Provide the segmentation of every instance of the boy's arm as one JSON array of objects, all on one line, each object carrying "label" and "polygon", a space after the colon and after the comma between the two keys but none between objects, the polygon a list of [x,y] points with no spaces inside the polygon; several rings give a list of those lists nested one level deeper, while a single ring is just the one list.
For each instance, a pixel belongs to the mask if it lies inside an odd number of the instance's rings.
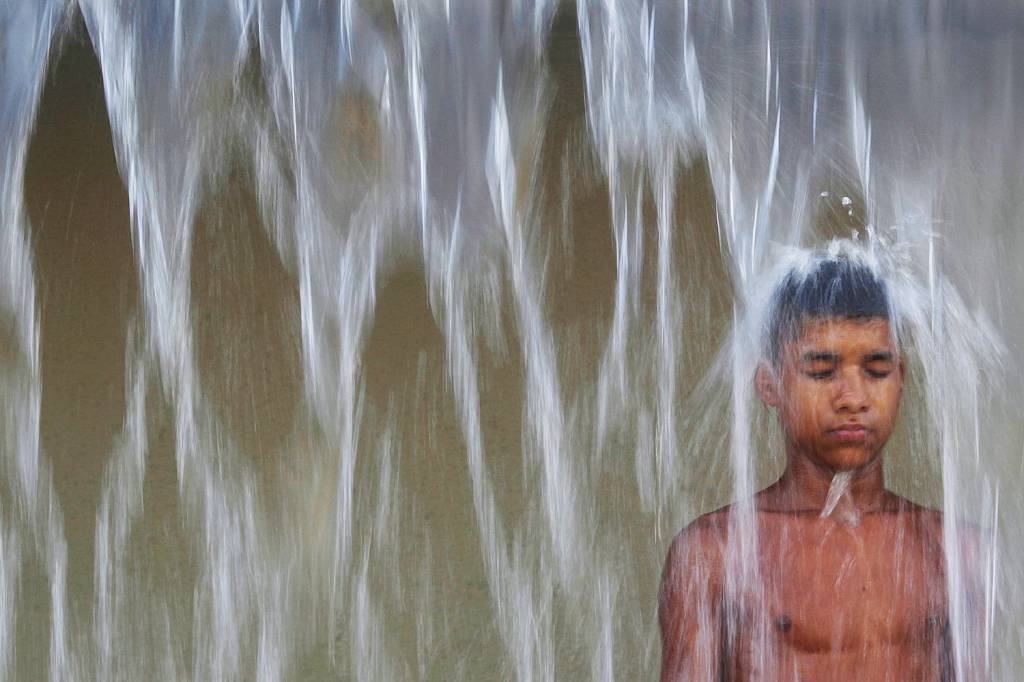
[{"label": "boy's arm", "polygon": [[662,577],[658,611],[662,643],[661,682],[713,681],[719,679],[722,650],[722,565],[719,539],[715,530],[699,522],[678,533],[669,551]]}]

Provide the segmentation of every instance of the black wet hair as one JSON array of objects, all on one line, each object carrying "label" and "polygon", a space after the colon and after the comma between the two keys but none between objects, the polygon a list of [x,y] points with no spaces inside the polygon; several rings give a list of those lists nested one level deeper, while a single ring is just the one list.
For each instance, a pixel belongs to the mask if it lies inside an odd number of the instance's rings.
[{"label": "black wet hair", "polygon": [[888,293],[885,282],[868,267],[845,258],[823,259],[814,264],[809,272],[791,271],[783,280],[774,293],[765,331],[766,337],[765,348],[773,364],[778,365],[783,347],[798,336],[805,322],[814,318],[835,319],[865,319],[878,318],[889,320],[891,316]]}]

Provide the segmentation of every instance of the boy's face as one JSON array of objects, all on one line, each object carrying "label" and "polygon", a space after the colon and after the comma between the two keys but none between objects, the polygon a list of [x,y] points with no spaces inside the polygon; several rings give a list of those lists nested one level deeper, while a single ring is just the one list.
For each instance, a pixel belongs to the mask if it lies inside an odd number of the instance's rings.
[{"label": "boy's face", "polygon": [[780,366],[774,374],[762,368],[758,373],[757,388],[763,400],[777,409],[788,443],[817,464],[834,471],[857,469],[873,461],[889,438],[894,428],[903,385],[904,367],[891,338],[889,323],[881,318],[857,319],[823,319],[806,320],[797,339],[785,344],[780,359]]}]

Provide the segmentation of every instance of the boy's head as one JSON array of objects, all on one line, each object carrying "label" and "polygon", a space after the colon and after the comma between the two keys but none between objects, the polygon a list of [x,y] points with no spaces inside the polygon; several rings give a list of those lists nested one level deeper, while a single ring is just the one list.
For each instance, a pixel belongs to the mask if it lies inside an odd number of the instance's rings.
[{"label": "boy's head", "polygon": [[778,366],[783,347],[800,335],[804,321],[816,319],[890,320],[890,308],[886,284],[866,266],[846,259],[818,260],[807,273],[790,272],[776,290],[772,299],[766,334],[766,351],[773,365]]},{"label": "boy's head", "polygon": [[890,306],[885,283],[866,266],[844,258],[817,260],[807,272],[790,271],[774,294],[765,330],[765,362],[758,370],[755,384],[763,402],[777,409],[786,437],[788,451],[812,458],[815,463],[835,471],[859,468],[875,460],[894,428],[902,386],[904,368],[890,329]]}]

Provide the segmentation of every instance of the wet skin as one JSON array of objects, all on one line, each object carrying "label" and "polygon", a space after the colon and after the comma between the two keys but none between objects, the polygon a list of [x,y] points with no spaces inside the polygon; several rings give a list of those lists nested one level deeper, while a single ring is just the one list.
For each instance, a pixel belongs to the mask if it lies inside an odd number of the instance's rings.
[{"label": "wet skin", "polygon": [[[905,373],[886,320],[839,320],[807,321],[797,339],[786,345],[777,367],[760,367],[754,382],[760,396],[778,414],[785,436],[787,466],[779,481],[754,496],[752,513],[758,545],[750,560],[726,548],[734,506],[701,517],[676,536],[666,562],[659,601],[663,680],[881,680],[953,680],[946,588],[941,513],[917,506],[884,489],[881,452],[895,425]],[[969,566],[975,553],[973,536],[965,532],[962,549],[969,628],[981,594]],[[829,501],[829,491],[837,474],[846,479],[843,493]],[[982,680],[969,660],[962,672],[967,680]],[[754,569],[756,580],[727,580]]]}]

